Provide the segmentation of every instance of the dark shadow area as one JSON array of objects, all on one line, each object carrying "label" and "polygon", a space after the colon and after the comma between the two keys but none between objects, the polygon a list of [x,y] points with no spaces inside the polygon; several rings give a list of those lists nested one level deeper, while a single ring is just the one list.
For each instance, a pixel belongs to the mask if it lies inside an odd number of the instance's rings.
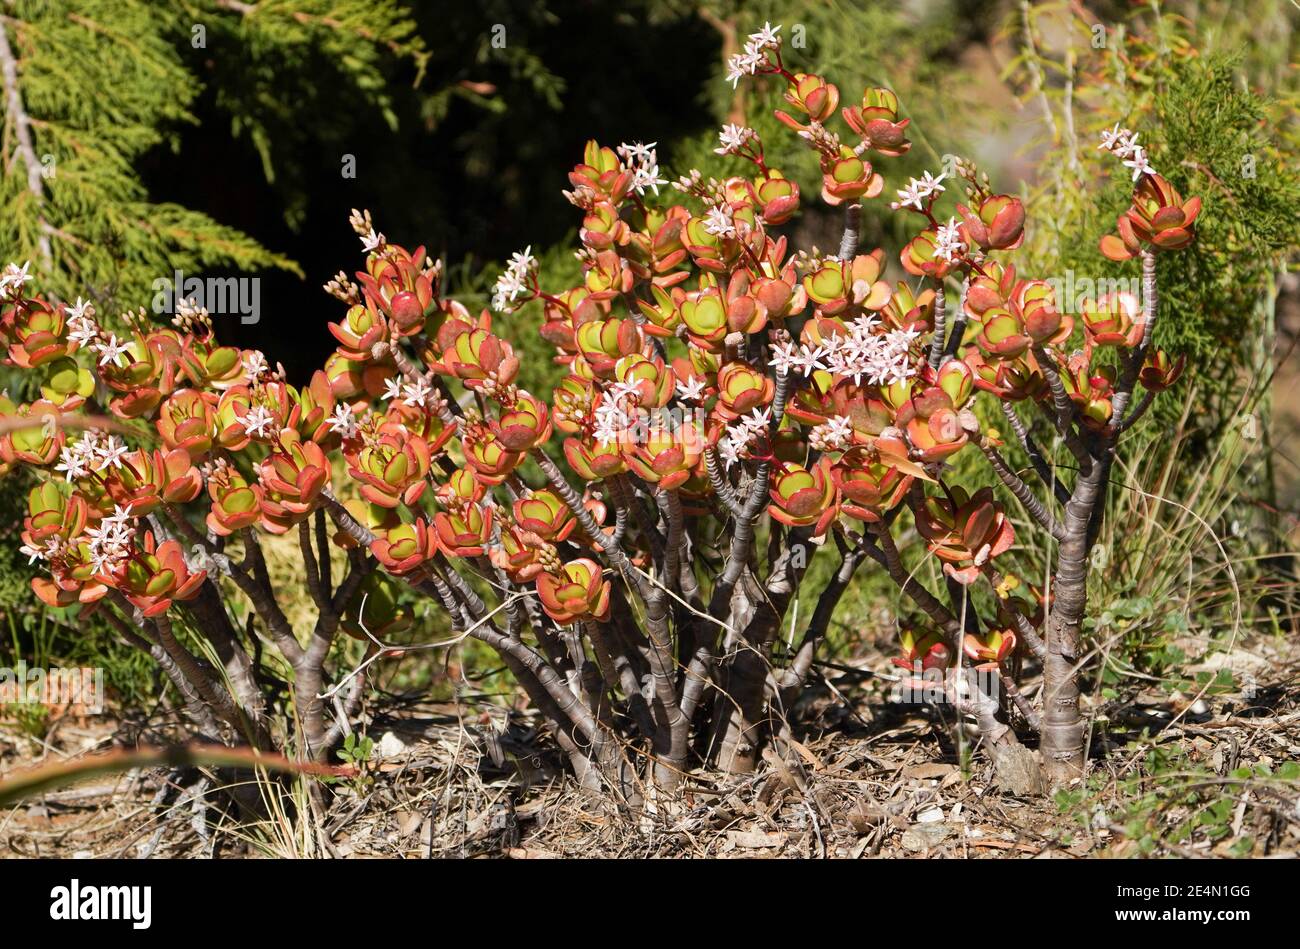
[{"label": "dark shadow area", "polygon": [[[261,273],[261,321],[253,326],[229,320],[220,330],[225,340],[260,349],[284,363],[292,381],[303,382],[334,347],[324,322],[340,317],[339,306],[319,289],[339,268],[352,272],[361,265],[360,246],[347,224],[349,208],[370,208],[388,238],[410,247],[422,243],[452,263],[501,259],[528,244],[537,247],[554,243],[577,224],[574,212],[561,193],[588,137],[607,143],[661,140],[695,133],[712,122],[697,96],[718,56],[718,34],[693,18],[650,26],[634,13],[614,16],[593,3],[571,0],[550,5],[547,15],[510,11],[520,3],[495,4],[487,11],[429,2],[419,6],[420,29],[433,54],[418,88],[411,63],[393,67],[389,86],[395,130],[325,56],[313,54],[276,79],[293,121],[273,121],[268,144],[276,179],[268,183],[258,151],[248,136],[233,134],[227,100],[238,101],[243,76],[279,66],[261,61],[256,49],[193,50],[208,86],[194,106],[200,125],[184,129],[179,155],[161,147],[148,154],[141,169],[153,200],[178,202],[240,229],[301,265],[305,277],[283,272]],[[506,25],[506,43],[521,43],[562,85],[557,109],[517,63],[476,62],[497,21]],[[432,92],[462,83],[491,84],[502,107],[486,107],[469,95],[453,95],[438,122],[430,119]],[[355,158],[355,177],[343,176],[347,155]]]}]

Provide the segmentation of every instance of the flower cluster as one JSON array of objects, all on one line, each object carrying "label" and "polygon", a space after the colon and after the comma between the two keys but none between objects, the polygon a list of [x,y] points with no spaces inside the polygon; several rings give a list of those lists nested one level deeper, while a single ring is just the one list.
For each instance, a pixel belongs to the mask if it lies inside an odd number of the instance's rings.
[{"label": "flower cluster", "polygon": [[773,349],[772,364],[782,373],[799,373],[808,378],[819,372],[828,373],[838,381],[851,379],[855,385],[865,382],[874,386],[902,383],[917,374],[917,350],[915,344],[921,334],[915,328],[891,328],[870,315],[860,315],[847,325],[846,331],[829,333],[823,337],[798,345],[787,343]]},{"label": "flower cluster", "polygon": [[729,124],[723,126],[719,134],[720,146],[714,150],[716,155],[738,155],[752,142],[758,142],[757,134],[753,129],[735,124]]},{"label": "flower cluster", "polygon": [[910,178],[907,187],[897,191],[898,200],[890,205],[893,209],[909,208],[919,211],[924,211],[933,204],[939,194],[945,193],[946,189],[941,183],[947,175],[942,173],[936,178],[926,171],[921,179]]},{"label": "flower cluster", "polygon": [[29,272],[30,268],[30,260],[20,266],[15,263],[9,263],[0,274],[0,296],[9,299],[19,299],[23,294],[23,289],[33,278]]},{"label": "flower cluster", "polygon": [[1122,128],[1117,123],[1111,130],[1103,130],[1101,137],[1102,141],[1098,148],[1110,152],[1122,161],[1124,165],[1132,170],[1132,179],[1136,183],[1142,175],[1156,175],[1155,171],[1149,164],[1146,149],[1137,143],[1138,134]]},{"label": "flower cluster", "polygon": [[640,195],[644,195],[647,188],[652,189],[657,196],[660,185],[668,184],[667,179],[661,178],[655,147],[657,143],[652,142],[648,144],[638,143],[629,144],[624,143],[619,146],[618,153],[623,160],[622,169],[631,175],[630,189]]},{"label": "flower cluster", "polygon": [[743,52],[733,55],[727,65],[727,79],[735,87],[742,76],[754,75],[762,71],[773,71],[767,54],[769,50],[777,52],[778,60],[781,42],[778,34],[782,26],[773,27],[770,23],[766,23],[762,29],[748,36]]},{"label": "flower cluster", "polygon": [[521,294],[528,290],[528,282],[536,266],[536,260],[531,254],[531,245],[522,251],[513,254],[505,270],[493,286],[492,303],[493,309],[500,311],[510,310]]}]

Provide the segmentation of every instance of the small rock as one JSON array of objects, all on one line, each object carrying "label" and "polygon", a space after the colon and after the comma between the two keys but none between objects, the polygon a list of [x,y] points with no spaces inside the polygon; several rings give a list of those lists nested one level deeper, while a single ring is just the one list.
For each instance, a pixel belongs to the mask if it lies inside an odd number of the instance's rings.
[{"label": "small rock", "polygon": [[943,823],[933,823],[929,824],[915,824],[902,835],[901,844],[904,848],[912,852],[921,852],[931,849],[953,834],[954,830],[951,826]]},{"label": "small rock", "polygon": [[785,843],[786,835],[782,833],[768,833],[757,830],[750,831],[727,831],[727,838],[735,847],[745,849],[758,849],[780,847]]},{"label": "small rock", "polygon": [[1243,650],[1235,649],[1227,652],[1214,652],[1204,657],[1200,664],[1189,668],[1188,672],[1216,672],[1221,669],[1226,669],[1239,676],[1262,673],[1270,668],[1270,662],[1264,658]]},{"label": "small rock", "polygon": [[867,801],[861,801],[848,812],[847,819],[851,827],[859,834],[866,834],[886,820],[887,812],[885,808],[873,802]]},{"label": "small rock", "polygon": [[400,756],[407,751],[407,745],[391,731],[387,731],[382,737],[376,749],[378,755],[382,758],[391,758]]},{"label": "small rock", "polygon": [[1014,746],[1000,749],[995,756],[995,784],[1002,790],[1013,795],[1025,797],[1042,795],[1044,791],[1043,778],[1038,754],[1022,746]]},{"label": "small rock", "polygon": [[410,812],[398,812],[397,817],[399,826],[397,832],[399,838],[403,838],[416,832],[421,826],[425,817],[419,812],[412,811]]},{"label": "small rock", "polygon": [[911,778],[925,780],[936,780],[945,778],[958,770],[954,764],[931,762],[908,766],[904,770],[904,776]]}]

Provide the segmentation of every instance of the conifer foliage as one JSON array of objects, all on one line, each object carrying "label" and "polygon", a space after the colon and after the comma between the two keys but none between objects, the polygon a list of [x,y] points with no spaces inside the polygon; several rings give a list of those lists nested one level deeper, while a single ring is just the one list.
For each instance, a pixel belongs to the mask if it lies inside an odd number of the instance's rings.
[{"label": "conifer foliage", "polygon": [[240,87],[221,86],[217,99],[233,114],[232,133],[249,135],[272,174],[267,124],[292,106],[269,88],[276,75],[273,65],[313,48],[331,57],[382,109],[386,98],[379,61],[397,54],[422,63],[423,50],[404,5],[388,0],[201,0],[195,3],[148,0],[18,0],[0,7],[0,105],[4,120],[5,174],[0,177],[0,241],[12,256],[31,260],[47,291],[58,300],[86,294],[105,307],[117,300],[140,301],[155,281],[178,270],[193,273],[222,266],[244,270],[295,266],[290,260],[207,215],[176,204],[152,201],[137,171],[140,158],[159,146],[176,152],[181,137],[195,121],[193,107],[206,79],[204,61],[237,47],[256,65]]}]

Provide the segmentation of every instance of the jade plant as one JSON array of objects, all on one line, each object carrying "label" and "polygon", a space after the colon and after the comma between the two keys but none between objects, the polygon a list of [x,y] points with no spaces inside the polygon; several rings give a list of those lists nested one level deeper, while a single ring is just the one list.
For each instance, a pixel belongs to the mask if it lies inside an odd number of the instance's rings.
[{"label": "jade plant", "polygon": [[[860,565],[870,560],[916,608],[900,630],[899,665],[939,674],[942,695],[976,720],[994,757],[1036,730],[1049,783],[1067,783],[1084,769],[1085,726],[1079,704],[1088,563],[1117,446],[1160,391],[1176,382],[1183,362],[1153,347],[1159,257],[1193,241],[1199,199],[1184,199],[1154,171],[1135,134],[1116,127],[1101,143],[1133,174],[1133,204],[1100,244],[1107,258],[1141,260],[1142,293],[1086,301],[1078,321],[1061,311],[1049,282],[1022,275],[1002,256],[1022,243],[1027,214],[1019,197],[994,192],[970,162],[908,182],[889,206],[915,226],[898,260],[911,281],[890,282],[885,252],[858,248],[861,207],[887,191],[880,166],[909,150],[908,125],[889,89],[868,88],[851,104],[826,77],[790,71],[777,27],[765,26],[729,64],[732,81],[758,75],[786,86],[780,119],[820,160],[822,201],[844,215],[838,250],[796,249],[781,231],[809,197],[767,161],[760,136],[742,125],[723,127],[717,152],[753,167],[721,180],[695,168],[670,182],[651,145],[587,146],[565,193],[580,215],[578,286],[553,286],[528,249],[516,254],[495,284],[491,309],[510,314],[531,303],[559,370],[550,394],[521,390],[517,354],[488,309],[477,313],[446,294],[440,262],[387,240],[365,211],[350,218],[365,250],[363,270],[331,279],[337,349],[304,386],[290,384],[262,353],[220,344],[207,311],[182,302],[170,327],[139,313],[103,322],[88,302],[58,303],[37,294],[25,267],[4,271],[0,330],[9,363],[35,375],[41,397],[24,405],[5,399],[0,459],[34,470],[23,549],[44,568],[32,587],[45,603],[98,611],[164,667],[204,735],[260,747],[278,743],[251,638],[277,649],[291,670],[303,754],[321,759],[341,740],[363,697],[366,667],[399,649],[402,604],[420,596],[445,609],[452,629],[497,651],[583,782],[637,798],[649,784],[670,791],[701,760],[736,773],[756,769],[805,683],[838,603]],[[310,630],[289,623],[267,571],[263,539],[296,534],[317,619]],[[813,559],[839,556],[796,645],[786,650],[780,633]],[[1050,537],[1050,583],[1042,590],[1020,579],[1013,514]],[[340,669],[333,644],[342,631],[371,641],[365,667]],[[1043,671],[1037,706],[1016,691],[1009,669],[1027,662]],[[982,477],[957,483],[956,457],[980,454]],[[936,569],[908,567],[905,532]],[[1061,464],[1034,439],[1045,430],[1068,452]],[[173,629],[178,617],[211,648],[197,650]],[[1021,473],[1007,457],[1002,430],[1029,462]],[[348,566],[341,577],[330,566],[336,546]]]}]

